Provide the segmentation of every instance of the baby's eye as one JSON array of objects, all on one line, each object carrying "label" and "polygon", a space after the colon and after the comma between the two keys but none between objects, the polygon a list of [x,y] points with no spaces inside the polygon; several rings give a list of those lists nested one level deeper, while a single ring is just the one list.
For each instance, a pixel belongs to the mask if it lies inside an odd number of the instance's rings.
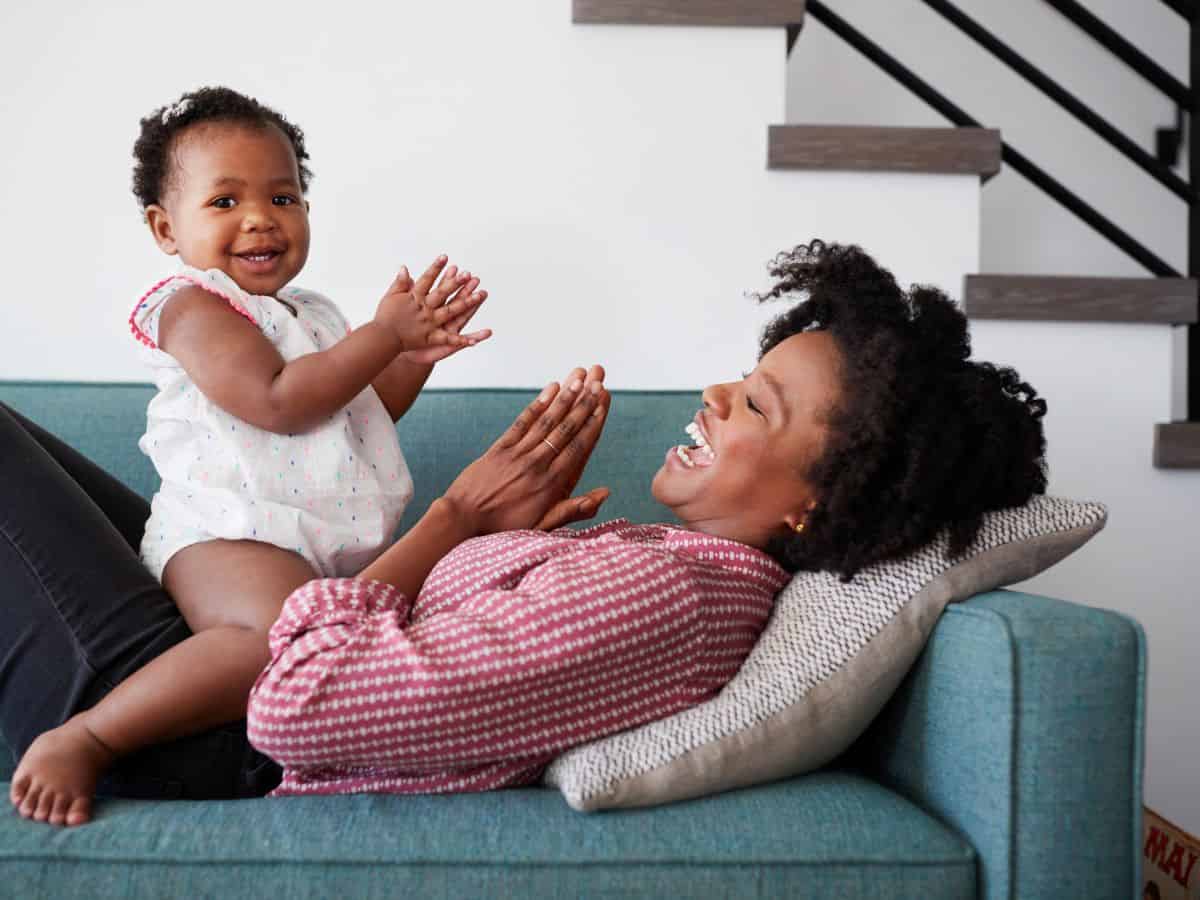
[{"label": "baby's eye", "polygon": [[296,198],[289,195],[277,195],[273,197],[273,204],[277,206],[289,206],[298,202]]},{"label": "baby's eye", "polygon": [[213,200],[211,204],[217,208],[222,209],[232,209],[235,203],[234,198],[225,196],[227,197],[219,197]]}]

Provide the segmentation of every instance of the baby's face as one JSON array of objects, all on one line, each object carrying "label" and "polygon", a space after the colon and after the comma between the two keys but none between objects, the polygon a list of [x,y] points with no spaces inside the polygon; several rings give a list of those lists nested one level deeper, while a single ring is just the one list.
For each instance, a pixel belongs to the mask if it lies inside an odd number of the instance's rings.
[{"label": "baby's face", "polygon": [[287,136],[273,126],[258,128],[226,123],[200,124],[182,134],[171,152],[171,171],[161,205],[147,208],[147,219],[159,245],[166,253],[179,255],[185,264],[203,270],[219,268],[249,293],[271,297],[298,274],[307,259],[310,236],[307,204],[302,195],[297,161]]}]

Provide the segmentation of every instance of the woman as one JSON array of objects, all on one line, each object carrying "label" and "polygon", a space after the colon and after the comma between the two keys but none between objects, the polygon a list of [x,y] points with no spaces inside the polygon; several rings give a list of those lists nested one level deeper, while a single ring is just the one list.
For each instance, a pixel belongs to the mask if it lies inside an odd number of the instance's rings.
[{"label": "woman", "polygon": [[[477,790],[530,782],[565,747],[675,712],[714,695],[747,655],[789,570],[829,568],[849,578],[864,565],[911,551],[948,527],[953,555],[969,544],[985,511],[1019,504],[1045,488],[1041,399],[1010,370],[969,362],[965,317],[937,290],[917,287],[907,294],[860,249],[811,243],[775,259],[773,297],[804,291],[809,297],[767,327],[758,367],[742,381],[707,388],[689,448],[672,448],[652,484],[653,494],[679,518],[682,528],[614,523],[578,533],[538,533],[591,513],[604,492],[567,500],[602,429],[607,394],[572,373],[564,391],[547,390],[481,458],[467,468],[417,525],[357,578],[314,581],[292,594],[272,632],[272,658],[249,703],[252,741],[285,765],[280,792]],[[0,439],[22,459],[1,481],[0,583],[18,626],[1,648],[6,679],[0,709],[5,734],[14,749],[115,687],[124,675],[187,633],[168,599],[135,565],[140,513],[133,499],[30,424],[4,415]],[[248,796],[275,788],[280,770],[250,747],[240,725],[146,750],[118,767],[106,788],[121,795]],[[70,823],[66,810],[41,802],[37,785],[13,785],[23,816]],[[80,557],[48,559],[58,522],[83,518],[87,531],[71,535]],[[44,662],[69,658],[76,664],[50,675]],[[80,492],[80,484],[113,519],[114,529]],[[47,455],[58,457],[72,480],[54,468]]]}]

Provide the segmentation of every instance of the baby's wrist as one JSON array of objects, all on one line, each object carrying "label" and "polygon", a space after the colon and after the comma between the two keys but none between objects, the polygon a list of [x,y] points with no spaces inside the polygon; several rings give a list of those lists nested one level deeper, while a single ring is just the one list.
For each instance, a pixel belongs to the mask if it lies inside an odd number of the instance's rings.
[{"label": "baby's wrist", "polygon": [[403,337],[396,328],[385,320],[376,317],[373,322],[379,329],[381,333],[385,335],[389,342],[394,355],[406,352],[407,348]]}]

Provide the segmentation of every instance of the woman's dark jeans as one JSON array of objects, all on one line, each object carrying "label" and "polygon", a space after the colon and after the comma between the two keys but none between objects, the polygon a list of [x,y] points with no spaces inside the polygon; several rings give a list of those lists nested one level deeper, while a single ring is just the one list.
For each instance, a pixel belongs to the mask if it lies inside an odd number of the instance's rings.
[{"label": "woman's dark jeans", "polygon": [[[169,595],[139,560],[138,550],[150,507],[145,500],[82,455],[5,405],[0,403],[0,732],[17,759],[37,736],[96,703],[131,673],[192,634]],[[243,720],[193,736],[146,748],[120,760],[100,783],[98,794],[123,797],[209,799],[261,796],[279,784],[280,768],[248,744]]]}]

